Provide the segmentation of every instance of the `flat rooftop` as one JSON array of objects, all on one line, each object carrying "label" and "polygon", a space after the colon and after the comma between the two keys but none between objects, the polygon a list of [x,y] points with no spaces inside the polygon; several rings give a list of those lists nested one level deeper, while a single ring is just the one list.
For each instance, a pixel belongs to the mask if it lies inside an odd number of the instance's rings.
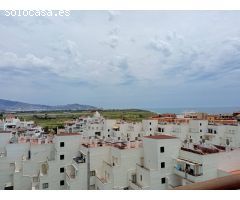
[{"label": "flat rooftop", "polygon": [[168,135],[155,135],[153,136],[146,136],[143,138],[156,139],[176,139],[176,137]]},{"label": "flat rooftop", "polygon": [[55,135],[58,136],[78,136],[82,134],[78,133],[63,133],[65,132],[57,134]]},{"label": "flat rooftop", "polygon": [[113,147],[117,148],[121,150],[128,149],[135,149],[141,147],[142,147],[142,141],[140,140],[130,141],[126,142],[120,141],[113,141],[111,142],[94,140],[90,144],[89,140],[88,142],[81,143],[83,144],[81,145],[87,148],[105,147]]},{"label": "flat rooftop", "polygon": [[240,175],[240,170],[236,170],[234,171],[229,172],[234,175]]},{"label": "flat rooftop", "polygon": [[[191,147],[187,147],[187,145],[186,145],[182,147],[181,146],[181,150],[186,151],[197,154],[204,155],[216,153],[222,152],[226,152],[227,150],[225,146],[215,145],[210,145],[206,146],[205,144],[205,146],[201,144],[193,144],[193,146]],[[232,151],[233,149],[234,148],[230,148],[229,151]]]},{"label": "flat rooftop", "polygon": [[12,131],[0,131],[0,133],[12,133]]}]

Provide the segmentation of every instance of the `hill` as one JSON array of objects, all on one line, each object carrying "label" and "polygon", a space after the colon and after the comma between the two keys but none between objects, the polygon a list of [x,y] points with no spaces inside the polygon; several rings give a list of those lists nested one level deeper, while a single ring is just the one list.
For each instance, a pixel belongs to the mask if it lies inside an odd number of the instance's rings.
[{"label": "hill", "polygon": [[99,108],[92,106],[89,105],[75,104],[59,105],[53,106],[37,104],[33,104],[15,101],[0,99],[0,111],[46,111],[65,110],[94,110]]}]

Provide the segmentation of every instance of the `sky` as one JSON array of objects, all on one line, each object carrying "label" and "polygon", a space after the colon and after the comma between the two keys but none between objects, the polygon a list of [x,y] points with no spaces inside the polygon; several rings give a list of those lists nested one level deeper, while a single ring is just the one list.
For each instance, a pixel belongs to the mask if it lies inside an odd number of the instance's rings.
[{"label": "sky", "polygon": [[62,17],[13,17],[0,15],[0,98],[41,104],[54,105],[75,103],[86,104],[106,108],[147,108],[205,106],[239,106],[240,88],[240,11],[71,11],[70,16]]}]

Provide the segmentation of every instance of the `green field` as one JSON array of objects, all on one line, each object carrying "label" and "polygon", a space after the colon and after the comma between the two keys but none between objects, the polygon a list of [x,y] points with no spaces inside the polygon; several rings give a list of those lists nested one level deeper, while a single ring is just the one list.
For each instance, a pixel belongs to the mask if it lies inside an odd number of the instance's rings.
[{"label": "green field", "polygon": [[[35,121],[36,124],[42,126],[43,128],[56,129],[56,127],[63,127],[64,123],[64,121],[75,119],[82,116],[91,116],[95,113],[91,111],[65,111],[67,112],[61,111],[51,111],[47,112],[18,112],[13,114],[18,117],[22,120],[26,120],[27,121],[31,120]],[[100,114],[107,119],[121,119],[125,120],[129,122],[137,122],[143,120],[141,119],[146,119],[157,114],[152,112],[144,110],[134,109],[129,109],[125,110],[103,110],[99,111]],[[8,114],[4,113],[2,113],[3,117],[4,117]]]}]

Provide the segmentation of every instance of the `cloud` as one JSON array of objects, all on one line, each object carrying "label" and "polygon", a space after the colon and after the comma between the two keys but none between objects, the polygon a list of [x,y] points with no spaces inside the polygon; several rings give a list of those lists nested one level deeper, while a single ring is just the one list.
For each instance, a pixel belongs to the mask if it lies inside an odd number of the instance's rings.
[{"label": "cloud", "polygon": [[[24,81],[24,86],[31,86],[33,92],[35,88],[45,88],[40,86],[43,82],[47,84],[49,89],[48,96],[55,94],[57,89],[61,93],[64,89],[71,97],[76,99],[86,95],[86,99],[98,99],[91,94],[109,96],[108,100],[117,105],[122,103],[118,98],[113,96],[109,97],[111,93],[124,95],[127,103],[131,95],[133,104],[138,101],[146,104],[159,103],[163,96],[169,94],[169,99],[175,99],[170,94],[189,94],[203,88],[211,94],[210,90],[219,92],[220,97],[221,88],[230,89],[239,87],[240,68],[240,39],[239,35],[240,31],[239,12],[223,12],[210,12],[168,11],[164,12],[158,11],[126,11],[119,13],[119,11],[84,11],[78,12],[72,11],[70,17],[58,18],[9,18],[0,16],[0,25],[3,30],[0,34],[1,38],[0,45],[0,64],[1,90],[8,85],[6,80],[10,77],[18,82]],[[218,20],[212,20],[213,16]],[[102,102],[107,101],[103,97]]]},{"label": "cloud", "polygon": [[53,59],[50,57],[46,57],[40,58],[32,54],[28,54],[22,57],[12,52],[4,52],[0,51],[0,68],[5,68],[9,67],[9,70],[11,70],[11,67],[16,68],[23,69],[21,70],[26,70],[34,68],[48,68],[52,65]]},{"label": "cloud", "polygon": [[117,16],[121,15],[120,14],[120,12],[118,11],[108,11],[108,19],[110,22],[115,20]]},{"label": "cloud", "polygon": [[118,47],[119,43],[119,28],[118,26],[113,28],[109,31],[109,32],[107,36],[107,39],[102,42],[102,44],[106,45],[114,49]]},{"label": "cloud", "polygon": [[52,46],[55,53],[54,57],[45,57],[41,58],[36,56],[32,54],[21,56],[11,52],[4,53],[0,51],[0,70],[8,68],[8,71],[13,73],[17,69],[21,70],[23,76],[27,75],[22,72],[36,71],[43,70],[56,75],[65,79],[74,80],[78,82],[82,82],[86,83],[90,85],[101,85],[112,84],[110,85],[122,84],[133,79],[128,72],[129,64],[126,56],[116,56],[109,59],[91,59],[83,58],[79,45],[75,42],[71,40],[61,40],[60,38],[61,42],[57,43],[60,46]]},{"label": "cloud", "polygon": [[162,53],[163,55],[167,57],[171,55],[171,51],[169,43],[165,41],[159,39],[159,38],[155,38],[151,40],[149,44],[149,47],[156,51],[158,51]]}]

